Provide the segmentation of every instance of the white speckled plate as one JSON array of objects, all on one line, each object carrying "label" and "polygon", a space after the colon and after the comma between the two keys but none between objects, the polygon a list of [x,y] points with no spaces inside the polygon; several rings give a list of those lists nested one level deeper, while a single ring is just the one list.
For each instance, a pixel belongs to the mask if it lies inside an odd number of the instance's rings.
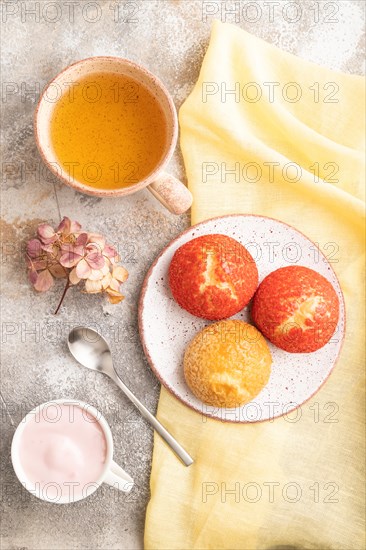
[{"label": "white speckled plate", "polygon": [[[139,307],[139,330],[144,350],[152,369],[163,385],[184,403],[199,413],[222,420],[234,422],[253,422],[267,420],[289,413],[310,398],[323,384],[331,372],[339,355],[345,333],[345,311],[343,295],[337,278],[329,262],[310,240],[291,226],[274,219],[251,215],[234,215],[212,219],[192,227],[185,231],[165,248],[150,268],[143,285]],[[248,248],[257,264],[260,281],[272,271],[287,265],[301,265],[314,269],[328,279],[335,289],[340,301],[340,318],[335,334],[325,346],[316,352],[304,354],[291,354],[269,344],[273,359],[272,371],[268,384],[252,402],[234,409],[216,408],[206,405],[194,396],[186,384],[183,373],[183,358],[186,347],[195,334],[211,322],[195,317],[179,307],[172,297],[168,283],[168,269],[174,253],[183,244],[195,237],[212,233],[219,233],[231,236]],[[250,322],[248,306],[233,318]],[[296,413],[292,413],[291,419],[296,418]]]}]

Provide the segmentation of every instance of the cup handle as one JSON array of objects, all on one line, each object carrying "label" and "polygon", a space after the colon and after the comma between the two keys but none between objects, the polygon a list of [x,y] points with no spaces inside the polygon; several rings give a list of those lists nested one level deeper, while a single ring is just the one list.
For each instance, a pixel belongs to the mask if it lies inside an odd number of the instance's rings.
[{"label": "cup handle", "polygon": [[151,192],[168,210],[174,214],[179,215],[187,211],[191,207],[193,200],[192,194],[182,182],[173,176],[163,171],[148,187]]},{"label": "cup handle", "polygon": [[105,477],[104,482],[111,486],[116,488],[124,492],[130,492],[134,484],[133,480],[119,465],[112,461],[110,469]]}]

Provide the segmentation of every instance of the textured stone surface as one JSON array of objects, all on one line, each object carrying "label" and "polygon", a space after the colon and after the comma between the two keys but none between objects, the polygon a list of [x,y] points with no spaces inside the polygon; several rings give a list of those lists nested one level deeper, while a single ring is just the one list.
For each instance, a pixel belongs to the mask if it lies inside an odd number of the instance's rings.
[{"label": "textured stone surface", "polygon": [[[178,108],[194,86],[208,42],[212,16],[204,14],[212,9],[219,19],[235,22],[235,16],[224,11],[239,5],[236,24],[286,50],[329,67],[356,74],[363,73],[363,1],[313,2],[299,0],[297,16],[285,2],[270,7],[268,2],[257,1],[257,12],[246,2],[205,2],[185,0],[169,0],[122,2],[108,1],[72,3],[17,1],[2,2],[2,73],[3,89],[2,227],[3,235],[2,258],[2,406],[1,410],[2,482],[2,548],[57,549],[142,549],[145,506],[149,496],[149,476],[152,446],[152,432],[118,390],[107,379],[78,367],[68,354],[65,339],[70,327],[77,324],[96,324],[111,343],[119,372],[134,391],[154,411],[160,387],[148,367],[139,342],[136,320],[138,295],[145,273],[158,251],[190,223],[188,215],[176,217],[164,210],[147,191],[114,201],[83,196],[55,181],[42,165],[33,139],[32,120],[37,95],[30,91],[41,87],[70,62],[94,55],[118,55],[141,63],[164,80]],[[136,488],[127,496],[104,487],[85,501],[62,507],[43,503],[25,492],[17,481],[10,462],[10,446],[14,429],[25,413],[39,403],[63,396],[79,398],[94,404],[110,421],[115,443],[115,457],[136,480]],[[125,287],[126,300],[119,306],[108,305],[104,298],[70,293],[58,318],[52,314],[62,287],[57,286],[45,296],[34,294],[26,279],[23,258],[24,243],[41,220],[46,219],[56,224],[64,214],[77,219],[88,229],[105,233],[119,248],[130,277]],[[181,156],[178,150],[170,167],[174,175],[184,178]],[[31,14],[35,6],[39,13]]]}]

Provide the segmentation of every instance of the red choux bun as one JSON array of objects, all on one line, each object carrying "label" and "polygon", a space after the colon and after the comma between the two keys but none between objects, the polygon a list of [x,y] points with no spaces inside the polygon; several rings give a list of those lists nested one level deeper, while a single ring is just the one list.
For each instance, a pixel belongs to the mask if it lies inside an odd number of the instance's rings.
[{"label": "red choux bun", "polygon": [[278,269],[267,276],[258,287],[253,300],[252,311],[252,318],[257,327],[274,345],[288,352],[299,353],[313,352],[321,348],[330,340],[337,326],[339,317],[339,299],[331,283],[321,275],[310,268],[299,266],[289,266]]},{"label": "red choux bun", "polygon": [[218,320],[227,318],[237,313],[246,306],[252,297],[258,285],[258,272],[256,264],[248,250],[236,240],[228,236],[220,234],[209,234],[191,240],[183,245],[175,252],[169,268],[169,284],[174,298],[180,306],[195,316],[211,320]]}]

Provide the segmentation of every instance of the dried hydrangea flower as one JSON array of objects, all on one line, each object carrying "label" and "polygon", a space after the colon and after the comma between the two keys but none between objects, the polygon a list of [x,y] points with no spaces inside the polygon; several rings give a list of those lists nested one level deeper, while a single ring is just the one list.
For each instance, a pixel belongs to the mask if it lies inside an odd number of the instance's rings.
[{"label": "dried hydrangea flower", "polygon": [[53,286],[55,278],[67,278],[66,285],[59,304],[55,313],[57,313],[69,288],[80,284],[84,292],[92,294],[105,292],[110,303],[120,303],[124,298],[120,291],[120,286],[128,279],[128,272],[124,267],[116,265],[120,260],[115,248],[108,244],[102,235],[82,231],[81,225],[77,222],[65,217],[56,229],[46,223],[39,225],[36,237],[27,242],[27,261],[30,282],[38,292],[45,292]]}]

